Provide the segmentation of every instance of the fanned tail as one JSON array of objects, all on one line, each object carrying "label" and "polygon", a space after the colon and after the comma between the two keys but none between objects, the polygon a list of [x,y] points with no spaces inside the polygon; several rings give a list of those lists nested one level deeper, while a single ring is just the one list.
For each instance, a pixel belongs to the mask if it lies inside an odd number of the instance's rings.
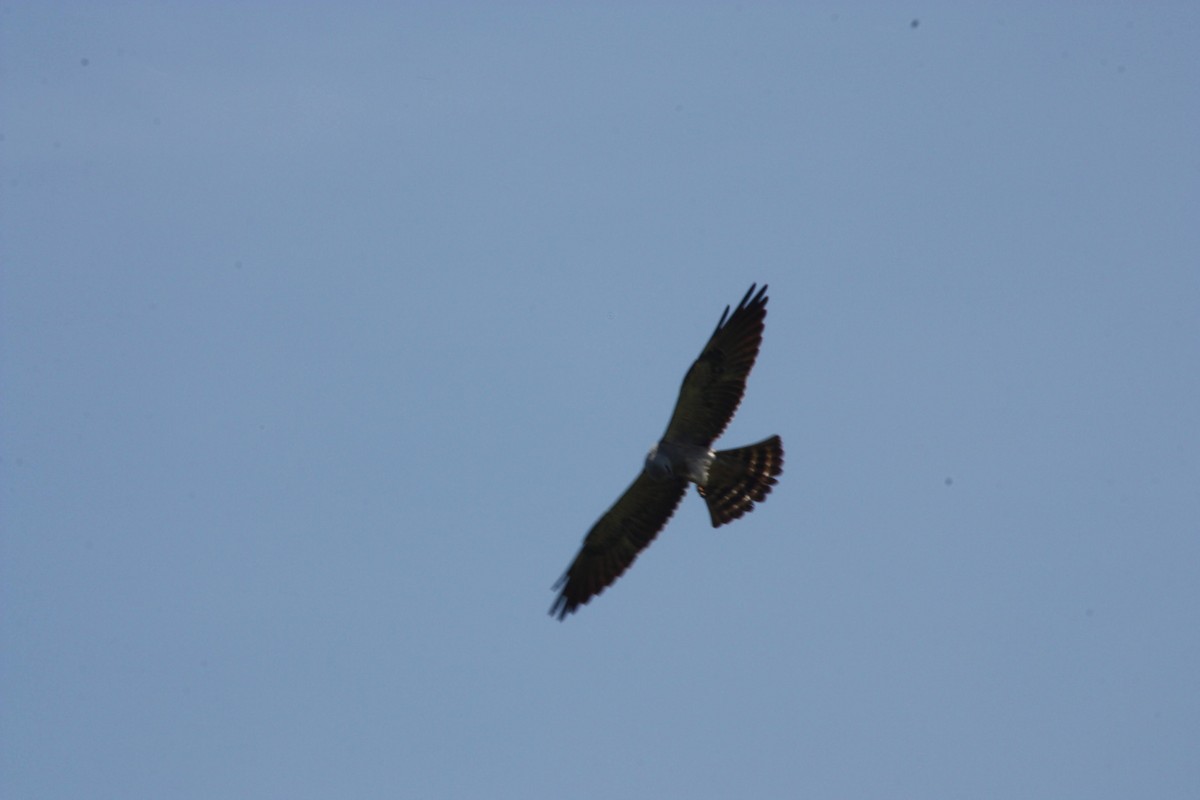
[{"label": "fanned tail", "polygon": [[709,481],[698,488],[700,494],[706,501],[714,528],[739,518],[754,509],[755,502],[762,502],[777,482],[776,476],[782,473],[784,453],[780,436],[776,435],[758,443],[739,448],[717,452],[709,471]]}]

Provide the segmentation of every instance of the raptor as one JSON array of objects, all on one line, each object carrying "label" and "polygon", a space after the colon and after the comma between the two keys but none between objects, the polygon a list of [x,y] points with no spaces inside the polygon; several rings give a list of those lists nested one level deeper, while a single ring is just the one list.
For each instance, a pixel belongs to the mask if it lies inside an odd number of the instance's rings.
[{"label": "raptor", "polygon": [[553,588],[559,593],[549,612],[561,620],[607,588],[626,571],[669,521],[692,482],[705,502],[714,528],[742,517],[767,497],[782,471],[784,451],[778,434],[755,444],[728,450],[713,450],[713,443],[725,430],[744,396],[746,381],[760,350],[768,299],[765,283],[757,292],[754,284],[731,313],[727,305],[713,334],[685,376],[675,408],[662,439],[648,452],[641,472],[625,492],[589,531],[578,554]]}]

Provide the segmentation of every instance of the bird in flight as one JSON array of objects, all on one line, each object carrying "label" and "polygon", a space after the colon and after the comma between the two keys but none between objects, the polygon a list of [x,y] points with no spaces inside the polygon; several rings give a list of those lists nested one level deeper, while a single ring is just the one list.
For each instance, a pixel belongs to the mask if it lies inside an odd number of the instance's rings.
[{"label": "bird in flight", "polygon": [[754,284],[731,314],[728,305],[705,347],[687,373],[665,434],[646,456],[642,471],[619,499],[590,529],[577,556],[553,588],[560,592],[549,612],[561,620],[600,593],[622,575],[668,522],[692,482],[707,505],[714,529],[741,517],[767,496],[782,470],[784,453],[779,435],[745,447],[714,452],[712,445],[729,424],[744,395],[746,381],[761,346],[767,302],[766,284],[756,293]]}]

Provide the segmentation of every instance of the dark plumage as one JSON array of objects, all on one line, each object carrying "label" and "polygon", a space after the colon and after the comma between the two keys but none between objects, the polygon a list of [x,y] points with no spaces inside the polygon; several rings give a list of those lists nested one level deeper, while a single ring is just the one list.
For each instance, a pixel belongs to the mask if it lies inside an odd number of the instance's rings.
[{"label": "dark plumage", "polygon": [[767,300],[765,284],[756,294],[754,284],[731,314],[727,307],[708,342],[684,378],[672,417],[661,441],[652,449],[640,474],[620,498],[592,527],[574,561],[553,588],[560,592],[549,612],[560,620],[612,584],[627,569],[670,519],[692,481],[709,508],[713,528],[744,516],[771,491],[782,471],[784,453],[779,435],[750,446],[717,452],[710,447],[726,428],[744,396],[746,381],[761,347]]}]

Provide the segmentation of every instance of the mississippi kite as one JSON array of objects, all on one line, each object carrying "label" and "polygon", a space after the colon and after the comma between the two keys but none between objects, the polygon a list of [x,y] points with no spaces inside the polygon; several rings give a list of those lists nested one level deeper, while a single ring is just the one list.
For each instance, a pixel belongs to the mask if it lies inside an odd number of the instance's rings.
[{"label": "mississippi kite", "polygon": [[641,473],[619,499],[592,527],[574,561],[553,588],[560,591],[549,612],[561,620],[592,599],[621,576],[666,524],[684,496],[689,482],[694,483],[707,504],[713,528],[740,518],[766,497],[782,470],[784,452],[779,435],[755,444],[730,450],[714,451],[711,446],[726,428],[743,398],[746,381],[760,348],[766,312],[766,284],[756,293],[753,284],[731,315],[728,305],[703,351],[687,373],[665,435],[647,454]]}]

